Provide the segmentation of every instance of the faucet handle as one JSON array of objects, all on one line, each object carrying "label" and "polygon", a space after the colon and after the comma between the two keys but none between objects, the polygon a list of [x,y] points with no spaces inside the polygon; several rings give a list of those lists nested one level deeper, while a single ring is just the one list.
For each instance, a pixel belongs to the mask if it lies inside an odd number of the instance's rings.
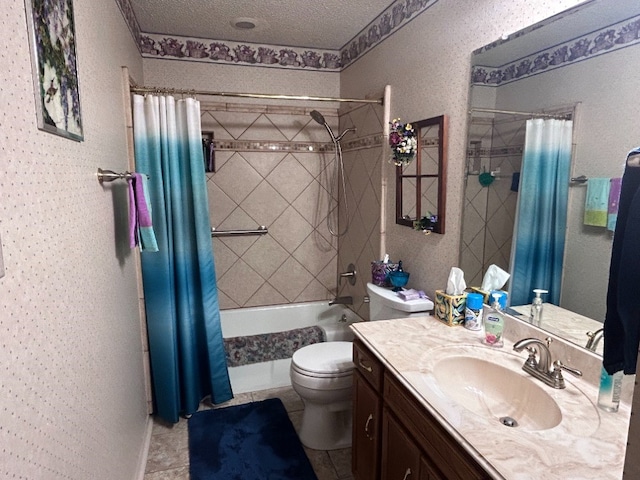
[{"label": "faucet handle", "polygon": [[556,372],[560,372],[560,370],[564,370],[572,374],[577,377],[581,377],[583,375],[581,371],[572,367],[570,367],[564,364],[559,360],[556,360],[553,364],[553,371]]},{"label": "faucet handle", "polygon": [[538,352],[536,348],[535,347],[527,346],[526,349],[528,353],[528,357],[525,363],[534,368],[536,368],[538,364],[538,362],[536,356]]}]

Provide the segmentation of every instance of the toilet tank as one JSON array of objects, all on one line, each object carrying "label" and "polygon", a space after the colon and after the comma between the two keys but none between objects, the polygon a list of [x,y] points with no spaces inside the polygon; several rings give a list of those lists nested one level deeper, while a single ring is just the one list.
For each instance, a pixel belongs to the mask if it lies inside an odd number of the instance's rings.
[{"label": "toilet tank", "polygon": [[370,321],[400,318],[405,318],[415,316],[424,316],[434,309],[434,303],[429,299],[421,299],[406,301],[402,300],[397,294],[390,289],[368,283],[367,288],[369,299]]}]

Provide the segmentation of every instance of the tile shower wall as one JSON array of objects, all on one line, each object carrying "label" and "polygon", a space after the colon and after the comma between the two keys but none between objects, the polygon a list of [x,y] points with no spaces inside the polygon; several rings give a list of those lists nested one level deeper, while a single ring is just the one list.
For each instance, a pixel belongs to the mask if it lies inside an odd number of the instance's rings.
[{"label": "tile shower wall", "polygon": [[[335,198],[330,202],[330,182],[335,168],[333,146],[324,127],[313,121],[309,114],[312,108],[252,104],[202,103],[202,132],[213,132],[216,146],[215,159],[216,173],[207,173],[212,226],[219,230],[240,229],[254,229],[261,225],[268,226],[269,234],[262,236],[217,237],[213,239],[220,304],[222,309],[331,299],[336,293],[337,240],[329,232],[326,221],[330,206],[335,211]],[[335,131],[337,127],[337,113],[336,109],[318,108]]]},{"label": "tile shower wall", "polygon": [[[469,127],[469,149],[467,153],[467,169],[462,239],[460,266],[465,273],[465,279],[469,285],[480,285],[484,274],[489,266],[494,264],[508,272],[509,266],[517,200],[517,193],[511,190],[513,173],[520,171],[525,132],[525,121],[521,118],[495,119],[480,117],[471,120]],[[487,186],[482,186],[479,181],[479,175],[484,172],[494,173],[494,182]]]},{"label": "tile shower wall", "polygon": [[383,107],[375,104],[364,104],[359,106],[342,109],[340,117],[340,131],[353,127],[357,129],[355,134],[347,134],[342,143],[346,182],[346,188],[349,216],[347,221],[347,213],[341,193],[340,216],[340,232],[347,230],[344,235],[339,237],[339,245],[338,268],[340,272],[346,272],[350,263],[354,264],[358,273],[356,284],[352,286],[343,279],[340,286],[340,295],[349,295],[353,297],[354,302],[351,308],[364,319],[369,319],[368,304],[364,303],[364,297],[367,293],[366,284],[371,281],[371,262],[379,259],[381,238],[380,223],[381,216],[383,144]]},{"label": "tile shower wall", "polygon": [[95,174],[98,167],[122,171],[128,169],[120,66],[128,65],[136,79],[142,79],[142,61],[115,1],[74,1],[81,107],[85,141],[76,142],[38,130],[24,1],[3,1],[0,34],[4,47],[0,53],[0,98],[0,234],[6,274],[0,281],[0,478],[62,480],[106,480],[134,478],[141,459],[148,419],[145,398],[135,267],[126,236],[126,190],[124,182],[99,186]]}]

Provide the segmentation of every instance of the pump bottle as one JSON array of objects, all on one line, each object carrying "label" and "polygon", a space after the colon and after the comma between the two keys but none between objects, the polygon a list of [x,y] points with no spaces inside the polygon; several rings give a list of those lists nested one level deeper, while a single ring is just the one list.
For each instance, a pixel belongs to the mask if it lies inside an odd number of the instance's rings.
[{"label": "pump bottle", "polygon": [[485,344],[494,347],[502,347],[503,345],[504,317],[501,311],[502,309],[500,302],[500,293],[492,293],[492,305],[484,312],[483,313],[483,327],[484,333],[482,341]]},{"label": "pump bottle", "polygon": [[532,302],[530,313],[530,323],[536,326],[540,326],[542,322],[543,304],[541,294],[545,294],[549,291],[542,289],[534,289],[535,296]]}]

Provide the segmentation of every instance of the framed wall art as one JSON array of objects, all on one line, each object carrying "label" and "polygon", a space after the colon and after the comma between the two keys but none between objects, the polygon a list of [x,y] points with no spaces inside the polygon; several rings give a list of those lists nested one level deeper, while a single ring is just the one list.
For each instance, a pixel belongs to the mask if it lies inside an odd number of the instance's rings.
[{"label": "framed wall art", "polygon": [[79,94],[74,17],[72,0],[25,0],[25,4],[30,43],[38,125],[39,129],[78,141],[83,141]]}]

